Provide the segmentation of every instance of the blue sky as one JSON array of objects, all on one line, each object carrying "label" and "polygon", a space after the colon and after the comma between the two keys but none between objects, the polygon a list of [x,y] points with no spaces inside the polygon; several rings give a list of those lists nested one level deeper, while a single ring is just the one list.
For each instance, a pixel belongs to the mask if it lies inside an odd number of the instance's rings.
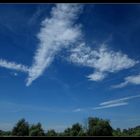
[{"label": "blue sky", "polygon": [[19,119],[24,118],[31,123],[41,122],[45,130],[52,128],[60,131],[76,122],[85,123],[86,119],[90,116],[98,117],[111,120],[111,124],[114,128],[118,127],[123,128],[133,127],[140,124],[140,113],[137,108],[140,100],[140,65],[139,61],[140,57],[140,41],[139,37],[140,33],[140,4],[50,4],[0,4],[0,111],[0,129],[8,130],[12,128]]}]

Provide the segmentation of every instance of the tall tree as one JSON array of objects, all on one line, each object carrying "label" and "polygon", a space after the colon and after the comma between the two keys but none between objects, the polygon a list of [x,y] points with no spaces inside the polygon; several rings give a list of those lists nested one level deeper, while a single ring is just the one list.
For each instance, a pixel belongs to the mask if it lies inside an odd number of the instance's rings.
[{"label": "tall tree", "polygon": [[3,132],[4,131],[0,130],[0,136],[3,136]]},{"label": "tall tree", "polygon": [[71,130],[71,135],[74,136],[84,135],[84,134],[83,130],[82,125],[81,125],[78,123],[74,124],[73,123]]},{"label": "tall tree", "polygon": [[39,123],[35,125],[32,125],[29,130],[29,136],[44,136],[44,134],[45,136],[44,131],[40,123]]},{"label": "tall tree", "polygon": [[19,136],[28,136],[29,134],[29,126],[28,122],[25,121],[25,119],[22,119],[18,121],[16,125],[13,129],[12,131],[12,135]]},{"label": "tall tree", "polygon": [[81,124],[77,123],[73,124],[71,128],[69,128],[65,129],[63,135],[66,136],[84,136],[87,134],[83,131],[85,130],[83,129]]},{"label": "tall tree", "polygon": [[71,136],[71,128],[66,128],[63,133],[64,136]]},{"label": "tall tree", "polygon": [[50,129],[52,130],[48,130],[46,134],[46,136],[57,136],[57,134],[54,129]]},{"label": "tall tree", "polygon": [[121,129],[119,128],[115,129],[113,131],[113,136],[121,136],[122,134]]},{"label": "tall tree", "polygon": [[89,119],[88,117],[88,135],[91,136],[112,136],[113,129],[112,128],[110,125],[109,121],[107,120],[105,120],[97,118],[90,117]]}]

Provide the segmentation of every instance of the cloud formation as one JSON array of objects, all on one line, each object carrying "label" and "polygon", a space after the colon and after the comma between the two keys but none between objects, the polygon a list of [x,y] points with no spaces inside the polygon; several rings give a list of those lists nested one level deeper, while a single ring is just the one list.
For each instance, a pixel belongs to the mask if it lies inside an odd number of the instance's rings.
[{"label": "cloud formation", "polygon": [[128,105],[128,102],[125,101],[130,100],[136,98],[140,98],[140,95],[134,95],[136,96],[131,96],[118,99],[108,101],[100,103],[99,105],[101,106],[97,107],[94,107],[93,110],[95,110],[107,108],[115,107],[124,105]]},{"label": "cloud formation", "polygon": [[79,25],[75,25],[74,21],[77,19],[78,15],[81,11],[82,10],[82,6],[78,4],[56,4],[56,6],[52,8],[50,18],[46,18],[41,24],[41,28],[39,33],[37,34],[37,38],[38,38],[40,42],[33,58],[33,62],[30,68],[21,64],[17,64],[14,62],[7,62],[6,60],[0,59],[0,67],[2,67],[28,73],[28,76],[26,85],[28,86],[36,79],[43,74],[43,73],[47,67],[51,64],[55,57],[58,52],[63,48],[71,46],[80,38],[81,34],[80,26]]},{"label": "cloud formation", "polygon": [[14,70],[28,73],[29,69],[27,66],[21,64],[17,64],[14,62],[9,62],[5,60],[1,59],[0,60],[0,67],[1,67]]},{"label": "cloud formation", "polygon": [[121,88],[127,86],[129,84],[140,85],[140,74],[136,75],[134,75],[126,77],[124,80],[125,81],[117,85],[113,85],[112,88]]},{"label": "cloud formation", "polygon": [[71,112],[80,112],[84,110],[80,108],[79,108],[75,109]]},{"label": "cloud formation", "polygon": [[130,68],[134,66],[134,65],[138,63],[139,62],[132,59],[130,59],[127,55],[122,53],[123,52],[116,52],[107,48],[107,45],[103,44],[98,48],[100,49],[91,49],[91,47],[86,46],[86,44],[85,43],[81,43],[80,45],[75,48],[71,50],[70,58],[69,61],[79,65],[90,67],[94,69],[94,73],[93,73],[88,76],[87,76],[90,80],[97,81],[103,80],[108,74],[108,73],[112,73],[117,72],[121,70]]},{"label": "cloud formation", "polygon": [[[82,32],[80,26],[75,24],[75,20],[77,19],[79,14],[82,10],[82,6],[79,4],[56,4],[56,6],[52,8],[51,15],[50,13],[50,18],[46,18],[41,24],[41,28],[40,31],[37,35],[39,42],[33,58],[32,65],[29,67],[21,64],[17,64],[14,62],[9,62],[5,60],[1,59],[0,60],[0,67],[2,67],[18,71],[25,72],[29,75],[28,76],[26,80],[26,85],[29,86],[35,80],[40,77],[43,73],[50,65],[55,58],[55,57],[62,49],[66,48],[70,49],[70,57],[67,59],[73,63],[83,66],[93,68],[93,73],[89,74],[87,78],[92,81],[100,81],[107,77],[109,73],[113,73],[117,72],[121,70],[130,68],[139,62],[130,58],[125,54],[121,52],[116,52],[108,48],[109,47],[105,44],[99,45],[98,49],[94,49],[88,46],[84,43],[82,43],[80,43],[82,39],[85,40],[82,37]],[[139,78],[134,76],[130,76],[125,78],[125,82],[122,83],[118,85],[115,85],[114,88],[122,87],[127,85],[129,83],[139,84],[140,82]],[[77,44],[79,44],[77,43],[81,44],[76,47],[73,46]]]},{"label": "cloud formation", "polygon": [[126,102],[121,102],[119,103],[111,104],[103,106],[95,107],[94,106],[93,110],[97,110],[102,109],[115,107],[119,106],[128,105],[128,103]]},{"label": "cloud formation", "polygon": [[134,95],[136,96],[131,96],[118,99],[112,100],[111,100],[104,102],[100,103],[98,107],[94,107],[82,108],[78,108],[73,110],[73,112],[80,112],[84,110],[84,111],[95,110],[103,109],[115,107],[121,106],[128,105],[128,100],[130,100],[136,98],[140,98],[140,95]]},{"label": "cloud formation", "polygon": [[54,59],[55,55],[63,48],[67,47],[71,45],[77,41],[81,34],[79,27],[80,26],[74,25],[75,18],[76,19],[77,18],[77,14],[80,12],[81,8],[81,6],[77,4],[57,4],[56,7],[53,8],[51,14],[51,18],[47,18],[42,22],[42,26],[40,31],[38,35],[37,36],[40,41],[40,43],[33,59],[33,63],[30,69],[27,81],[27,86],[28,86],[36,79],[40,76],[41,76],[45,69],[51,64]]},{"label": "cloud formation", "polygon": [[99,104],[101,105],[105,105],[112,104],[120,102],[124,102],[124,101],[136,98],[140,98],[140,95],[135,95],[137,96],[131,96],[119,99],[109,101],[101,103]]}]

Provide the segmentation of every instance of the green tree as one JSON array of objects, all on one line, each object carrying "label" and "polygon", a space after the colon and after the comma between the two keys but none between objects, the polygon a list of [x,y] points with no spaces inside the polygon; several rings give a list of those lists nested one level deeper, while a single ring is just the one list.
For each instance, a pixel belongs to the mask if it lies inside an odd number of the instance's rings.
[{"label": "green tree", "polygon": [[6,131],[0,130],[0,136],[10,136],[11,134],[11,132],[10,131]]},{"label": "green tree", "polygon": [[28,136],[29,134],[29,126],[28,122],[25,121],[25,119],[22,119],[18,121],[16,125],[13,129],[12,131],[12,135],[19,136]]},{"label": "green tree", "polygon": [[134,136],[140,136],[140,129],[139,130],[135,130],[137,131],[134,133]]},{"label": "green tree", "polygon": [[137,126],[133,128],[123,129],[122,135],[125,136],[140,136],[140,126]]},{"label": "green tree", "polygon": [[112,136],[113,129],[112,128],[110,125],[109,121],[107,120],[105,120],[97,118],[89,117],[88,120],[88,129],[87,134],[90,136]]},{"label": "green tree", "polygon": [[0,136],[3,136],[3,132],[4,131],[0,130]]},{"label": "green tree", "polygon": [[66,128],[64,131],[63,135],[66,136],[71,136],[71,128]]},{"label": "green tree", "polygon": [[118,128],[115,130],[114,128],[113,132],[113,136],[122,136],[122,133],[120,128]]},{"label": "green tree", "polygon": [[128,130],[127,129],[123,129],[122,134],[124,136],[128,136]]},{"label": "green tree", "polygon": [[44,130],[42,128],[41,124],[39,123],[36,125],[32,125],[29,130],[29,136],[44,136],[45,134],[44,135]]},{"label": "green tree", "polygon": [[46,136],[57,136],[57,134],[54,129],[51,129],[47,131]]},{"label": "green tree", "polygon": [[140,136],[140,126],[136,126],[134,129],[134,133],[135,131],[134,136]]},{"label": "green tree", "polygon": [[71,130],[71,135],[74,136],[84,135],[84,134],[83,130],[82,125],[81,125],[78,123],[74,124],[73,123]]},{"label": "green tree", "polygon": [[76,123],[74,124],[73,124],[71,128],[68,128],[64,130],[63,136],[86,136],[86,133],[84,131],[84,129],[83,129],[81,124],[77,123]]}]

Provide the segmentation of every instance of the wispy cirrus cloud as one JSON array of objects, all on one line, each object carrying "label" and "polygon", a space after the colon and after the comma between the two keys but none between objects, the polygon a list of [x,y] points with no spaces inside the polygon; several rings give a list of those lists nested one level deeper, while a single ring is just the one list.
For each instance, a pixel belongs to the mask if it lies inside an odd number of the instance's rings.
[{"label": "wispy cirrus cloud", "polygon": [[46,18],[42,23],[42,28],[41,28],[39,33],[37,36],[40,41],[40,43],[33,59],[33,63],[30,69],[26,85],[28,86],[36,79],[40,76],[41,76],[44,71],[52,62],[55,56],[61,49],[69,46],[70,45],[71,45],[77,41],[81,34],[79,27],[80,26],[74,25],[75,18],[76,19],[77,18],[77,14],[80,12],[81,8],[81,6],[77,4],[57,4],[56,7],[53,8],[51,14],[51,18]]},{"label": "wispy cirrus cloud", "polygon": [[29,68],[27,66],[20,64],[18,64],[14,62],[9,62],[5,60],[1,59],[0,60],[0,67],[1,67],[14,70],[28,73],[29,72]]},{"label": "wispy cirrus cloud", "polygon": [[128,101],[129,100],[135,99],[136,98],[140,98],[140,95],[134,95],[136,96],[131,96],[118,99],[106,101],[99,104],[99,106],[95,107],[88,107],[87,109],[85,108],[78,108],[73,110],[73,112],[80,112],[84,110],[84,111],[95,110],[103,109],[115,107],[124,106],[129,104]]},{"label": "wispy cirrus cloud", "polygon": [[78,108],[76,109],[75,109],[71,112],[80,112],[84,110],[82,108]]},{"label": "wispy cirrus cloud", "polygon": [[101,105],[105,105],[112,104],[120,102],[122,102],[132,99],[136,98],[140,98],[140,95],[135,95],[137,96],[132,96],[126,97],[119,99],[109,101],[101,103],[99,104]]},{"label": "wispy cirrus cloud", "polygon": [[[1,59],[0,60],[0,67],[2,67],[19,71],[24,72],[26,72],[28,75],[26,82],[27,87],[28,86],[32,84],[31,83],[42,75],[43,73],[50,65],[55,58],[55,57],[62,49],[71,47],[79,43],[80,39],[81,41],[82,33],[80,26],[75,24],[75,20],[77,19],[79,14],[82,10],[82,6],[79,4],[56,4],[56,6],[52,8],[51,15],[50,13],[50,18],[46,18],[41,24],[41,28],[39,33],[37,35],[39,42],[33,58],[32,65],[29,67],[26,66],[21,64],[17,64],[14,62],[9,62],[5,60]],[[130,68],[134,66],[139,62],[135,60],[130,58],[125,54],[121,52],[116,52],[108,48],[109,47],[105,44],[99,45],[98,49],[93,49],[85,44],[86,43],[80,43],[81,44],[76,47],[72,47],[70,50],[71,55],[70,53],[69,61],[76,64],[87,67],[93,68],[93,73],[89,74],[87,78],[92,81],[100,81],[107,77],[109,73],[113,73],[117,72],[121,70]],[[126,77],[125,82],[118,85],[115,87],[122,87],[128,84],[129,83],[137,83],[137,78],[133,77]],[[84,42],[84,40],[82,37],[83,41]],[[38,15],[38,13],[35,14]]]},{"label": "wispy cirrus cloud", "polygon": [[110,50],[106,44],[102,44],[99,48],[100,49],[90,49],[92,48],[88,46],[84,43],[81,43],[80,45],[75,48],[71,50],[70,58],[69,61],[79,65],[90,67],[94,69],[94,73],[93,73],[88,76],[87,76],[90,80],[95,81],[99,81],[104,79],[108,74],[109,73],[114,73],[124,69],[127,69],[133,67],[136,63],[137,65],[138,61],[136,61],[130,58],[125,54],[119,51],[120,52],[116,52],[112,50]]},{"label": "wispy cirrus cloud", "polygon": [[112,88],[121,88],[127,86],[129,84],[140,85],[140,74],[136,75],[129,76],[125,78],[124,77],[124,82],[121,83],[116,85],[113,85]]},{"label": "wispy cirrus cloud", "polygon": [[87,112],[92,110],[96,110],[109,108],[122,106],[127,105],[128,105],[128,102],[117,102],[119,103],[114,103],[105,105],[101,105],[97,107],[93,107],[83,108],[78,108],[73,110],[72,112],[78,113],[77,112],[87,111]]},{"label": "wispy cirrus cloud", "polygon": [[[54,59],[56,55],[62,48],[66,48],[73,45],[80,38],[81,34],[80,26],[74,23],[82,9],[82,6],[79,4],[56,4],[56,6],[52,8],[50,18],[46,18],[41,24],[41,28],[39,33],[37,34],[37,38],[38,38],[40,42],[38,46],[34,56],[32,65],[28,68],[27,66],[21,64],[17,64],[14,62],[9,62],[5,60],[1,59],[0,60],[0,67],[2,67],[14,70],[28,73],[28,76],[26,85],[28,86],[36,79],[43,74],[43,73],[47,67],[51,64]],[[34,16],[36,16],[39,14],[37,13],[38,14]]]},{"label": "wispy cirrus cloud", "polygon": [[140,98],[140,95],[134,95],[136,96],[131,96],[118,99],[108,101],[100,103],[99,105],[101,106],[97,107],[94,107],[93,110],[95,110],[107,108],[115,107],[119,106],[128,105],[128,101],[127,103],[126,101],[136,98]]},{"label": "wispy cirrus cloud", "polygon": [[121,103],[116,103],[103,106],[95,107],[94,106],[93,110],[97,110],[102,109],[116,107],[125,105],[129,105],[128,104],[127,102],[119,102]]}]

